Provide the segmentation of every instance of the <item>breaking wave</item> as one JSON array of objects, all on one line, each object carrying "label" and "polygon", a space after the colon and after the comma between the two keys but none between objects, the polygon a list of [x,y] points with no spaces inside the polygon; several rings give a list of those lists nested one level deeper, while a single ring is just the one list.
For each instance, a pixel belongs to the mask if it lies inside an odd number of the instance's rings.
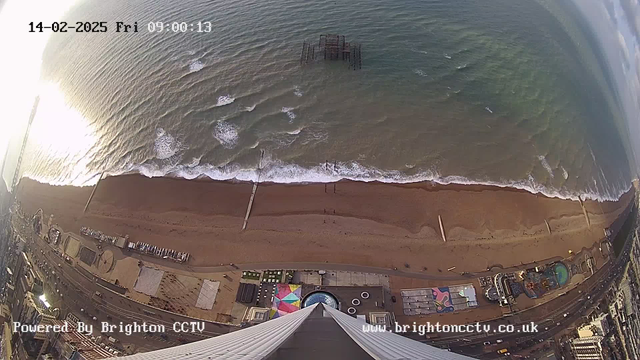
[{"label": "breaking wave", "polygon": [[234,98],[229,95],[222,95],[224,96],[219,96],[217,102],[216,106],[218,107],[230,104],[234,102],[235,100],[235,98]]},{"label": "breaking wave", "polygon": [[418,76],[426,77],[429,75],[427,74],[423,71],[419,69],[414,69],[413,71],[414,73],[420,75]]},{"label": "breaking wave", "polygon": [[203,69],[204,67],[204,65],[198,60],[193,60],[189,65],[189,73],[191,73],[199,71]]},{"label": "breaking wave", "polygon": [[228,149],[234,148],[237,143],[238,137],[238,132],[236,126],[233,125],[224,121],[219,121],[216,125],[214,132],[214,137],[220,142],[222,146]]},{"label": "breaking wave", "polygon": [[544,155],[539,155],[538,158],[541,164],[549,174],[553,179],[554,177],[553,170],[547,161]]},{"label": "breaking wave", "polygon": [[199,165],[202,158],[202,156],[198,156],[200,157],[193,157],[190,163],[189,163],[184,166],[190,167],[194,167]]},{"label": "breaking wave", "polygon": [[301,128],[299,128],[295,130],[285,132],[288,134],[291,135],[296,135],[300,134],[300,132],[305,128],[303,127]]},{"label": "breaking wave", "polygon": [[286,113],[290,120],[288,121],[292,122],[296,117],[296,114],[293,112],[294,108],[287,107],[283,107],[281,110],[281,112]]},{"label": "breaking wave", "polygon": [[177,140],[171,135],[165,132],[164,128],[156,128],[156,137],[154,145],[155,154],[155,158],[162,160],[167,159],[175,155],[182,147],[181,143]]},{"label": "breaking wave", "polygon": [[[304,167],[274,159],[267,153],[263,160],[263,167],[260,177],[260,181],[278,183],[326,183],[344,180],[367,182],[398,183],[403,184],[429,181],[437,184],[446,185],[454,184],[463,185],[481,185],[524,190],[534,194],[540,194],[550,197],[573,200],[578,200],[578,196],[584,200],[607,201],[616,201],[631,188],[631,184],[623,180],[616,186],[607,190],[603,193],[591,190],[580,192],[572,191],[565,188],[557,189],[536,183],[532,175],[522,180],[503,180],[497,181],[485,179],[471,179],[461,176],[447,176],[439,174],[437,170],[428,170],[409,175],[397,170],[384,170],[360,164],[356,161],[336,163],[336,171],[331,170],[325,170],[325,164],[321,163],[311,167]],[[110,176],[114,176],[132,172],[136,172],[148,177],[162,177],[166,176],[190,179],[205,177],[216,180],[258,181],[258,173],[254,167],[247,168],[235,163],[218,166],[210,164],[201,164],[195,165],[193,160],[190,164],[173,166],[152,162],[135,166],[130,166],[125,170],[106,174]]]}]

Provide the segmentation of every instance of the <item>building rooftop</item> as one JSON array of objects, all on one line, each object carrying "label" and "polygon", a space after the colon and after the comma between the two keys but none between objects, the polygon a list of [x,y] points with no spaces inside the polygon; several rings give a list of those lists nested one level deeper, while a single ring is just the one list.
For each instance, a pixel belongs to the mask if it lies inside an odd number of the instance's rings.
[{"label": "building rooftop", "polygon": [[212,338],[180,346],[128,356],[122,359],[132,360],[207,359],[312,359],[352,360],[369,359],[413,359],[436,360],[463,360],[471,358],[425,344],[390,332],[363,332],[363,322],[330,307],[319,303],[312,306],[261,324]]}]

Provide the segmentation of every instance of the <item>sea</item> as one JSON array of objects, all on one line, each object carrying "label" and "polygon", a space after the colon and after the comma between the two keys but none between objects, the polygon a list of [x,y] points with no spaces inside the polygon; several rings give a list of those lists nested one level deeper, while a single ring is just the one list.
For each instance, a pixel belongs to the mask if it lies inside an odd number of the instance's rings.
[{"label": "sea", "polygon": [[[52,33],[43,56],[40,101],[30,132],[23,175],[52,184],[92,185],[103,172],[109,176],[135,172],[151,177],[163,176],[286,183],[328,182],[343,179],[397,183],[432,181],[442,184],[484,184],[517,188],[560,198],[614,200],[631,187],[627,137],[609,66],[588,25],[569,0],[353,0],[349,1],[243,0],[159,0],[84,0],[75,5],[62,19],[72,25],[77,21],[107,21],[106,33]],[[300,65],[302,42],[318,43],[320,34],[339,34],[362,47],[362,70],[350,70],[348,62],[319,59]],[[116,32],[116,21],[138,25],[138,32]]]}]

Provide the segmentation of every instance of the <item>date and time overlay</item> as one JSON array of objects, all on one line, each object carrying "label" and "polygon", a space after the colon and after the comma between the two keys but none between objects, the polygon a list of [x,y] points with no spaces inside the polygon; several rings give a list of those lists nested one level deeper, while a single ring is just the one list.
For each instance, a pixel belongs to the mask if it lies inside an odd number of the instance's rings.
[{"label": "date and time overlay", "polygon": [[146,31],[150,33],[163,33],[167,32],[180,33],[190,32],[201,33],[207,33],[212,31],[212,22],[208,21],[188,22],[151,22],[139,25],[138,22],[128,23],[119,21],[113,22],[91,22],[87,21],[69,22],[62,21],[49,23],[37,22],[30,22],[28,25],[28,32],[45,32],[49,31],[59,33],[75,32],[94,33],[104,33],[108,32],[127,33]]}]

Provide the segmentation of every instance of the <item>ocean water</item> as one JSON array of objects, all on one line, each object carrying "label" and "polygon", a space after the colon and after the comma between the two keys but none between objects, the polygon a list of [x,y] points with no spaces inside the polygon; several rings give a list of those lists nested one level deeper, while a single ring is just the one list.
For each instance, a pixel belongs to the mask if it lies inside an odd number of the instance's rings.
[{"label": "ocean water", "polygon": [[[148,176],[253,180],[258,178],[257,166],[262,164],[261,180],[279,182],[321,182],[347,179],[406,183],[428,179],[443,183],[477,183],[520,188],[566,198],[616,199],[630,187],[630,174],[624,139],[619,130],[620,112],[602,57],[588,29],[576,19],[568,0],[548,1],[512,0],[389,0],[327,1],[261,0],[215,1],[189,0],[177,2],[144,0],[110,1],[84,0],[66,15],[66,21],[109,21],[109,33],[57,33],[52,36],[43,57],[43,89],[27,152],[24,175],[55,184],[89,185],[101,171],[113,175],[136,171]],[[347,63],[318,61],[301,67],[299,61],[302,42],[327,33],[343,34],[348,41],[362,43],[363,70],[351,71]],[[149,32],[146,25],[151,22],[196,24],[211,21],[211,32]],[[115,21],[138,22],[138,33],[115,33]]]}]

